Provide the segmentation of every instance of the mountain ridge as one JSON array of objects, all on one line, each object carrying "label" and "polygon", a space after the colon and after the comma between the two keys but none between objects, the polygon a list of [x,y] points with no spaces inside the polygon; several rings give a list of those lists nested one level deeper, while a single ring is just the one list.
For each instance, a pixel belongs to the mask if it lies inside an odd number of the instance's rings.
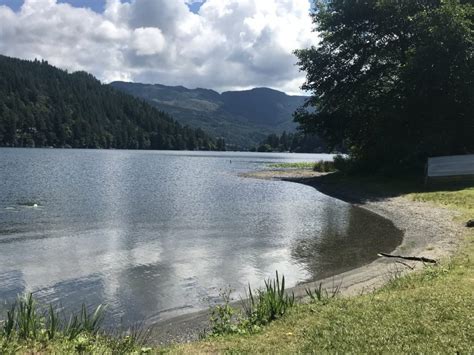
[{"label": "mountain ridge", "polygon": [[169,86],[157,83],[152,84],[116,81],[109,84],[113,87],[139,98],[144,99],[159,109],[173,116],[177,121],[195,128],[201,128],[213,136],[224,138],[231,149],[248,149],[257,145],[261,142],[270,134],[280,134],[284,131],[291,132],[296,130],[297,124],[293,122],[292,113],[305,102],[307,96],[290,95],[272,88],[260,87],[239,91],[225,91],[221,93],[211,89],[203,88],[189,89],[181,85],[175,86]]}]

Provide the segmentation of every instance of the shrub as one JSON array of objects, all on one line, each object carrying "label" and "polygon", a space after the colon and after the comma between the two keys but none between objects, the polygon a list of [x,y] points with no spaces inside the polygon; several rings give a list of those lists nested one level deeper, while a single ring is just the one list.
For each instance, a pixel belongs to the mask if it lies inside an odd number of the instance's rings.
[{"label": "shrub", "polygon": [[211,309],[211,316],[210,320],[211,326],[211,335],[219,335],[226,334],[237,333],[239,328],[238,323],[235,319],[236,314],[236,310],[230,306],[230,296],[231,290],[227,289],[221,292],[221,295],[224,301],[223,305],[218,305],[212,308]]},{"label": "shrub", "polygon": [[334,157],[333,162],[335,170],[337,170],[343,173],[348,173],[352,172],[354,168],[354,164],[352,160],[348,157],[339,154]]},{"label": "shrub", "polygon": [[339,293],[340,291],[340,285],[336,286],[331,292],[328,292],[328,290],[322,288],[322,283],[319,283],[318,287],[313,290],[309,289],[311,288],[306,288],[305,291],[307,295],[313,303],[320,302],[325,304],[326,303],[331,299],[335,298]]},{"label": "shrub", "polygon": [[229,301],[229,292],[223,294],[225,304],[214,307],[211,311],[211,335],[220,335],[238,333],[252,333],[258,331],[263,326],[284,315],[289,309],[295,305],[295,300],[293,292],[291,295],[285,292],[285,279],[283,275],[281,279],[276,271],[276,279],[265,280],[265,288],[253,291],[249,285],[247,299],[242,300],[243,312],[239,312],[230,306]]},{"label": "shrub", "polygon": [[314,163],[313,170],[313,171],[320,172],[332,172],[336,170],[335,166],[333,161],[325,161],[321,160],[318,162]]},{"label": "shrub", "polygon": [[244,303],[244,311],[251,324],[254,324],[259,326],[264,325],[284,315],[288,309],[294,306],[294,294],[288,295],[285,291],[285,279],[283,275],[280,284],[279,273],[277,271],[275,280],[270,279],[265,281],[265,288],[262,290],[256,290],[255,296],[249,285],[248,294],[248,299]]}]

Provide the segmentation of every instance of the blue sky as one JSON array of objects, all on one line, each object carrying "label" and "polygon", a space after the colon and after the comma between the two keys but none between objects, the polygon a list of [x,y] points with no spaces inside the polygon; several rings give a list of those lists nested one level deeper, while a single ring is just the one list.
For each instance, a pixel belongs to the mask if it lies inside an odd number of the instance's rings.
[{"label": "blue sky", "polygon": [[[99,13],[103,12],[104,10],[106,0],[58,0],[57,3],[68,3],[75,7],[84,7],[89,8]],[[15,11],[19,10],[23,3],[23,0],[0,0],[0,5],[5,5],[9,7]],[[202,4],[203,3],[198,1],[192,3],[188,5],[191,11],[197,13]],[[129,2],[132,0],[122,0],[122,2]]]},{"label": "blue sky", "polygon": [[310,15],[310,4],[307,0],[26,0],[0,0],[0,54],[25,59],[43,59],[55,66],[72,71],[80,70],[89,72],[105,83],[117,80],[208,88],[219,91],[248,89],[254,87],[270,87],[293,94],[300,94],[305,75],[297,69],[294,50],[318,44],[318,34],[314,32]]}]

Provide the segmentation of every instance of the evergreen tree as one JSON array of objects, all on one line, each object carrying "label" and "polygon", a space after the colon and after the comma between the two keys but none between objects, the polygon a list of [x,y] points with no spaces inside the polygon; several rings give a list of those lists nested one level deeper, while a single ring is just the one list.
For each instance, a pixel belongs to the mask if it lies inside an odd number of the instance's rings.
[{"label": "evergreen tree", "polygon": [[271,134],[263,141],[260,144],[255,150],[262,152],[286,152],[309,153],[320,153],[327,152],[328,148],[324,141],[319,136],[312,134],[305,134],[301,132],[293,133],[287,133],[285,130],[281,135]]},{"label": "evergreen tree", "polygon": [[140,100],[102,84],[91,75],[84,72],[69,74],[65,71],[52,67],[45,61],[28,61],[0,56],[0,146],[21,147],[43,147],[106,148],[139,149],[217,149],[217,143],[201,130],[196,130],[182,126],[168,115]]}]

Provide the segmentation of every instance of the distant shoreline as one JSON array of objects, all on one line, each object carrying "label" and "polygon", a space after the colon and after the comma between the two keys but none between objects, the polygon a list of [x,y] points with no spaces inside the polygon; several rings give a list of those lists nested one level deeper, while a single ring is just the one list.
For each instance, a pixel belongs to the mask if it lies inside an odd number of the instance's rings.
[{"label": "distant shoreline", "polygon": [[[309,169],[276,169],[258,171],[241,174],[242,177],[300,183],[310,186],[331,197],[345,201],[388,219],[398,228],[404,232],[402,243],[393,252],[394,254],[413,255],[422,255],[429,258],[438,259],[451,255],[457,250],[458,244],[456,237],[459,232],[459,226],[452,222],[454,211],[411,200],[405,196],[391,197],[382,197],[369,194],[362,188],[356,188],[338,183],[333,184],[325,182],[321,177],[328,174],[315,172]],[[396,267],[400,269],[400,265],[391,259],[379,258],[374,261],[361,267],[324,279],[300,284],[291,289],[297,297],[305,297],[305,288],[316,288],[321,282],[324,289],[330,289],[338,287],[343,296],[350,296],[371,292],[385,284]],[[157,344],[181,343],[196,340],[209,323],[209,315],[208,310],[187,314],[156,323],[152,328],[151,340]],[[423,265],[418,262],[414,267],[418,269]],[[408,268],[403,268],[401,272],[406,272]]]}]

